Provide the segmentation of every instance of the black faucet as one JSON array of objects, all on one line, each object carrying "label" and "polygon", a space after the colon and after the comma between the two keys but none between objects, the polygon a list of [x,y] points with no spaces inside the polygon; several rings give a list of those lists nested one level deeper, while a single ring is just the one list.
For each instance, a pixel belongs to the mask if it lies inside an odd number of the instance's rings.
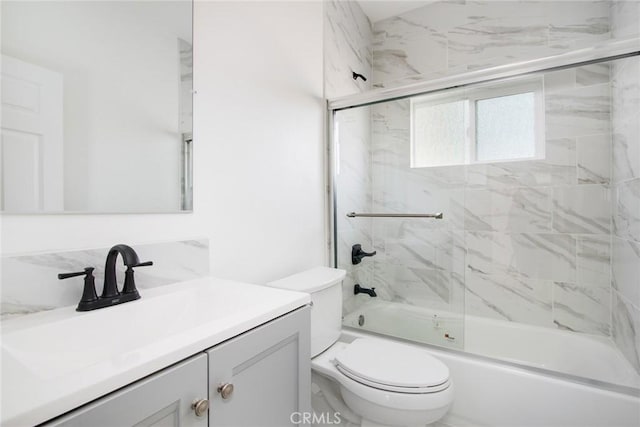
[{"label": "black faucet", "polygon": [[361,287],[359,284],[355,284],[354,289],[354,295],[356,295],[360,293],[364,293],[369,295],[371,297],[377,297],[377,295],[375,291],[375,287],[369,288],[371,289]]},{"label": "black faucet", "polygon": [[[141,263],[136,252],[130,247],[126,245],[120,244],[114,246],[109,250],[105,266],[104,284],[102,294],[99,298],[96,293],[93,272],[94,268],[88,267],[81,272],[57,274],[59,279],[64,279],[84,275],[84,288],[82,297],[76,309],[78,311],[88,311],[131,301],[141,298],[135,286],[133,267],[140,267],[154,265],[151,261]],[[125,281],[121,292],[119,292],[116,279],[116,261],[119,254],[122,256],[124,264],[127,268],[125,274]]]},{"label": "black faucet", "polygon": [[352,254],[351,252],[352,260],[352,264],[355,265],[359,264],[362,260],[362,258],[366,257],[370,257],[376,255],[376,251],[369,253],[363,251],[362,248],[361,244],[354,244],[352,247]]},{"label": "black faucet", "polygon": [[105,271],[103,292],[100,298],[112,298],[121,294],[118,291],[116,279],[116,261],[119,254],[122,256],[124,264],[127,268],[125,274],[125,279],[122,294],[134,294],[136,299],[140,298],[135,285],[133,273],[133,267],[148,266],[154,264],[150,261],[141,264],[136,252],[130,247],[124,244],[120,244],[112,247],[108,253],[105,266]]}]

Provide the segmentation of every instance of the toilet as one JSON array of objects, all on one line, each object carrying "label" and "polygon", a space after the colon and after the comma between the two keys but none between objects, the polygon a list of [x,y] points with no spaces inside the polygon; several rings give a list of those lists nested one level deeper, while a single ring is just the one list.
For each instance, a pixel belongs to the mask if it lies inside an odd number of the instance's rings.
[{"label": "toilet", "polygon": [[312,371],[334,381],[339,385],[340,393],[347,407],[362,418],[362,426],[425,426],[438,420],[446,414],[453,400],[454,390],[447,366],[423,350],[415,347],[377,338],[358,338],[349,343],[340,341],[342,309],[342,282],[346,274],[344,270],[325,267],[318,267],[266,284],[273,287],[309,293],[311,297],[311,361]]}]

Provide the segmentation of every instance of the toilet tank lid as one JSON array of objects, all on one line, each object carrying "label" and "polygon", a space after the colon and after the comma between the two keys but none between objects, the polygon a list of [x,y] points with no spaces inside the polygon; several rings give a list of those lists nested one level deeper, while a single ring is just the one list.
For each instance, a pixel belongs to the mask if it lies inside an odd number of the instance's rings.
[{"label": "toilet tank lid", "polygon": [[267,286],[296,291],[311,293],[322,290],[342,281],[346,275],[346,271],[341,269],[326,267],[316,267],[266,284]]}]

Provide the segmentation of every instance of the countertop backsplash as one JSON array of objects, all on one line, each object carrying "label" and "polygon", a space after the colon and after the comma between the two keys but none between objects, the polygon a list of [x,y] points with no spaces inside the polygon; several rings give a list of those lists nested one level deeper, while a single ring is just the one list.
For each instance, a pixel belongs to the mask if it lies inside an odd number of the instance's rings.
[{"label": "countertop backsplash", "polygon": [[[62,280],[58,280],[57,273],[80,271],[86,267],[95,267],[94,273],[97,293],[101,294],[104,277],[104,267],[109,247],[83,250],[30,254],[11,256],[3,256],[1,260],[1,285],[0,314],[3,319],[77,304],[82,294],[83,277]],[[141,261],[153,261],[154,266],[135,268],[136,285],[144,299],[144,289],[202,277],[209,275],[209,239],[188,240],[145,244],[124,243],[134,248]],[[120,258],[117,262],[118,285],[121,290],[124,279],[124,266]]]}]

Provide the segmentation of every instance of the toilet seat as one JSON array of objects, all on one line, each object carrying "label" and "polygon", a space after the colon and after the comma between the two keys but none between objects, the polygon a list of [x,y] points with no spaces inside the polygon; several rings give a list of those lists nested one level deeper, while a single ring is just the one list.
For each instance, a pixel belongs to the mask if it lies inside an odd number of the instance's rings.
[{"label": "toilet seat", "polygon": [[437,393],[446,389],[450,386],[448,367],[441,362],[420,349],[392,342],[365,338],[361,338],[353,341],[342,351],[337,354],[334,360],[335,367],[344,375],[361,384],[378,389],[387,391],[411,394]]},{"label": "toilet seat", "polygon": [[[366,354],[366,360],[372,359],[376,355],[383,355],[384,361],[388,361],[396,346],[415,348],[401,344],[390,342],[393,346],[390,353],[379,339],[371,338],[358,338],[351,342],[338,341],[322,353],[312,359],[312,372],[333,379],[339,386],[341,395],[347,406],[357,414],[368,420],[384,425],[396,425],[401,421],[407,425],[424,425],[439,420],[448,409],[453,401],[454,395],[454,382],[449,378],[448,369],[445,365],[446,381],[438,390],[430,389],[426,392],[411,392],[410,387],[398,387],[397,391],[383,389],[394,387],[387,384],[390,378],[397,384],[404,378],[398,376],[385,378],[380,375],[375,375],[376,383],[354,375],[347,375],[342,363],[342,370],[337,368],[338,358],[343,362],[347,360],[347,366],[355,370],[362,364],[350,365],[347,359],[352,350],[345,353],[354,343],[358,360],[362,363],[362,354],[357,349],[363,346],[365,351],[370,350],[367,345],[355,342],[361,339],[371,340],[375,342],[375,349],[372,353]],[[432,362],[431,358],[422,359],[420,364],[429,366]],[[421,352],[421,357],[426,354]],[[439,362],[434,357],[433,361]],[[433,363],[434,367],[439,364]]]}]

